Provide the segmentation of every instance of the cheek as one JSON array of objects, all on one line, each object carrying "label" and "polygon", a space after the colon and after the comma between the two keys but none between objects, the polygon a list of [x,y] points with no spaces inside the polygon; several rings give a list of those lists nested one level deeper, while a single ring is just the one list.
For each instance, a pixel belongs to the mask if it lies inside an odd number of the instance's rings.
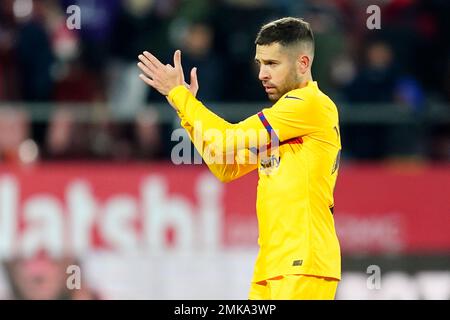
[{"label": "cheek", "polygon": [[280,72],[278,79],[278,83],[283,87],[289,86],[292,82],[294,73],[293,70],[292,70],[286,69],[288,70],[283,70],[283,72]]},{"label": "cheek", "polygon": [[285,68],[280,68],[276,70],[273,70],[272,73],[272,82],[276,84],[278,86],[283,86],[288,79],[290,71]]},{"label": "cheek", "polygon": [[294,77],[295,76],[297,72],[297,68],[296,64],[290,64],[288,68],[287,66],[284,71],[285,71],[285,73],[286,79],[290,79]]}]

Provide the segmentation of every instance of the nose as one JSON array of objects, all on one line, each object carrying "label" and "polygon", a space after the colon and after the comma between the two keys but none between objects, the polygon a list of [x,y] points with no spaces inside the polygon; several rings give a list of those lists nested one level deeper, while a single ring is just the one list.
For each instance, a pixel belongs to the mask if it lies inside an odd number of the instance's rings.
[{"label": "nose", "polygon": [[264,80],[268,80],[270,79],[270,75],[267,69],[264,65],[261,65],[259,71],[259,76],[258,74],[259,80],[263,81]]}]

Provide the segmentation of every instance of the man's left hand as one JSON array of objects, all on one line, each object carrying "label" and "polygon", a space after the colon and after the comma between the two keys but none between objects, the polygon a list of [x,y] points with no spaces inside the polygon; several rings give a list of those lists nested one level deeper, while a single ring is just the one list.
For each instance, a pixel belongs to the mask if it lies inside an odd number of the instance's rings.
[{"label": "man's left hand", "polygon": [[139,55],[139,61],[138,66],[145,74],[140,74],[140,78],[146,83],[161,93],[162,95],[167,96],[171,90],[177,86],[185,84],[184,79],[183,71],[181,63],[181,54],[180,50],[176,50],[174,54],[174,66],[169,65],[171,64],[164,65],[154,56],[150,53],[146,51]]}]

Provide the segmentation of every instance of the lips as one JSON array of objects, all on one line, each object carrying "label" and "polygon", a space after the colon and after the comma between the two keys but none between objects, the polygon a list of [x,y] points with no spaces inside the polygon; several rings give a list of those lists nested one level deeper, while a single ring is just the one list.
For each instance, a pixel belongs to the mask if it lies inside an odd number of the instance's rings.
[{"label": "lips", "polygon": [[264,83],[264,81],[262,84],[265,89],[266,92],[275,90],[276,88],[275,86],[269,85],[269,83],[268,82]]}]

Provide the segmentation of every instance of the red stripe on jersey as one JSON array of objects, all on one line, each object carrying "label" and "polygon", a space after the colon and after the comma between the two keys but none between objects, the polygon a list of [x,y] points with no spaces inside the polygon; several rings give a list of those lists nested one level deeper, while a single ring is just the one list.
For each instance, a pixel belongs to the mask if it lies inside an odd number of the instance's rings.
[{"label": "red stripe on jersey", "polygon": [[292,138],[284,141],[280,143],[280,145],[287,144],[301,144],[303,143],[303,139],[300,137],[294,137],[296,138]]}]

